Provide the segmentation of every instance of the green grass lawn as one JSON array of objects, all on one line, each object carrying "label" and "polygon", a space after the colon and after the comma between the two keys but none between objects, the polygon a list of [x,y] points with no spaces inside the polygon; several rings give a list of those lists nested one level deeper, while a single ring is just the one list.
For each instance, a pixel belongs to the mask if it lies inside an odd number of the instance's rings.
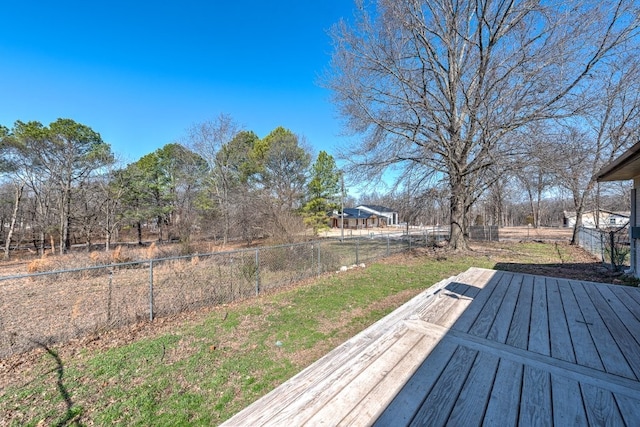
[{"label": "green grass lawn", "polygon": [[[445,254],[437,256],[416,256],[408,254],[345,273],[328,275],[288,290],[225,307],[219,307],[185,320],[167,321],[165,326],[146,337],[124,345],[110,345],[106,348],[63,345],[40,351],[28,366],[0,365],[0,369],[7,370],[0,378],[14,378],[9,384],[0,386],[0,425],[71,425],[75,424],[116,425],[212,425],[220,423],[268,392],[335,347],[436,282],[466,270],[469,266],[493,268],[497,257],[479,253],[472,255]],[[571,261],[571,250],[551,244],[525,243],[505,246],[499,257],[521,263],[554,263]]]}]

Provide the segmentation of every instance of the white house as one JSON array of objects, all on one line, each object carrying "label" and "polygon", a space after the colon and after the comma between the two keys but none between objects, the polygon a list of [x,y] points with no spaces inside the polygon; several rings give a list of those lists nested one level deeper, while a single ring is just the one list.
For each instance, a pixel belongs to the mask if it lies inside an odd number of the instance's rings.
[{"label": "white house", "polygon": [[[630,212],[615,212],[603,210],[597,211],[587,211],[582,214],[582,226],[589,228],[599,228],[603,229],[610,228],[619,228],[625,226],[629,223]],[[565,211],[564,216],[563,225],[566,227],[574,227],[576,222],[576,212],[569,212]],[[596,227],[596,222],[599,225]]]},{"label": "white house", "polygon": [[630,194],[631,200],[631,209],[629,221],[631,256],[631,273],[636,277],[640,277],[640,252],[638,249],[640,246],[640,201],[637,195],[640,185],[640,142],[633,146],[619,157],[610,163],[606,165],[598,172],[597,177],[598,181],[614,181],[633,180],[633,187]]},{"label": "white house", "polygon": [[344,228],[361,228],[384,227],[392,225],[398,225],[398,213],[382,206],[372,205],[361,205],[354,208],[344,208],[343,213],[338,211],[334,211],[331,216],[331,226],[339,229],[342,225],[342,221],[344,221]]},{"label": "white house", "polygon": [[360,205],[355,208],[363,211],[368,212],[376,216],[381,220],[380,225],[393,226],[399,224],[399,218],[398,213],[389,208],[383,206],[377,205]]}]

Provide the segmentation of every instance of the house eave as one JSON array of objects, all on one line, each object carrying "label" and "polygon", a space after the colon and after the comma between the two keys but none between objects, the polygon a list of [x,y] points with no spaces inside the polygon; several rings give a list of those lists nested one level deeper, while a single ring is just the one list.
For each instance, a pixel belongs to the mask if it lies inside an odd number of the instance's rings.
[{"label": "house eave", "polygon": [[596,175],[598,182],[615,181],[630,180],[640,175],[640,142],[638,142],[619,157],[603,167]]}]

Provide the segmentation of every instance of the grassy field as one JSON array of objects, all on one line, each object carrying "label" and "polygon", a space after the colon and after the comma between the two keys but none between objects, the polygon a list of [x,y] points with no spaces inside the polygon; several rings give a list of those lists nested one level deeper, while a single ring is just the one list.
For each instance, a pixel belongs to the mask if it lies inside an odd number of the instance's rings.
[{"label": "grassy field", "polygon": [[339,274],[330,274],[260,298],[138,325],[54,347],[42,343],[39,350],[0,361],[0,425],[176,425],[215,425],[225,420],[352,336],[439,280],[459,273],[471,266],[491,268],[497,265],[532,266],[555,265],[590,265],[595,263],[579,249],[565,245],[539,243],[505,243],[479,248],[467,255],[428,251],[398,255],[366,267]]}]

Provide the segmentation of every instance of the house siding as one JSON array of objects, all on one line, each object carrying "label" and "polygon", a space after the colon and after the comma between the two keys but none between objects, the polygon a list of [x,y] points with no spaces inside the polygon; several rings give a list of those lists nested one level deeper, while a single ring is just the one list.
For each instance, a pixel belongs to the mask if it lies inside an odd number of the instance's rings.
[{"label": "house siding", "polygon": [[[634,227],[640,226],[640,197],[638,197],[638,190],[640,187],[640,177],[636,177],[634,180],[634,186],[631,192],[632,209],[630,219],[630,225]],[[640,250],[638,250],[639,244],[638,239],[630,239],[631,263],[632,274],[636,277],[640,277]],[[631,228],[630,226],[629,231],[631,234]]]}]

